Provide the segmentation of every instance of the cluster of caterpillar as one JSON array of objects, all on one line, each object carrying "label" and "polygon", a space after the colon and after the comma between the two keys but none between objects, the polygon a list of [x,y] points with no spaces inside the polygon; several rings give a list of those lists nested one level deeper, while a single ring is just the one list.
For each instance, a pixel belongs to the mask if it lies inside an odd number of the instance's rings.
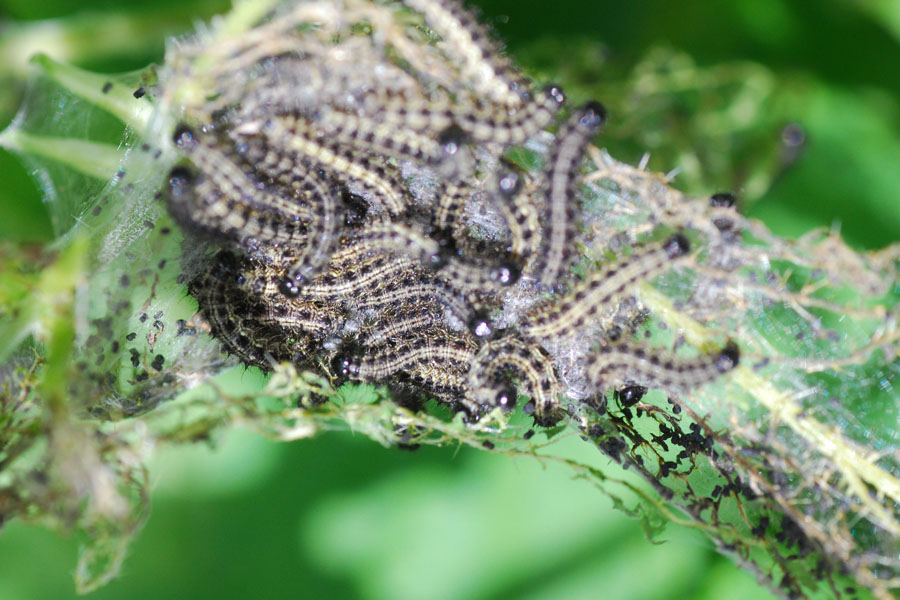
[{"label": "cluster of caterpillar", "polygon": [[[548,347],[561,338],[588,331],[598,339],[581,366],[592,395],[614,390],[638,397],[649,385],[679,392],[712,380],[736,366],[740,353],[733,343],[710,355],[684,359],[634,343],[616,326],[597,331],[598,316],[614,311],[639,282],[663,273],[690,254],[689,238],[679,232],[634,248],[631,254],[579,278],[574,275],[581,208],[577,189],[582,155],[607,118],[604,107],[593,101],[570,110],[559,86],[536,87],[520,75],[477,19],[455,0],[411,0],[390,4],[350,0],[289,3],[222,56],[203,101],[187,108],[172,137],[183,158],[168,177],[168,211],[192,239],[205,239],[214,251],[201,253],[202,268],[192,267],[187,286],[216,337],[245,363],[267,368],[279,360],[312,367],[324,356],[332,378],[403,385],[445,402],[473,419],[497,407],[512,409],[520,395],[530,398],[524,409],[545,426],[565,416],[559,402],[564,390]],[[504,153],[553,125],[561,120],[541,173],[529,176],[504,160]],[[530,294],[538,300],[512,323],[499,319],[510,292]],[[478,217],[497,222],[491,229],[472,225]],[[414,190],[417,178],[431,183],[428,191]]]}]

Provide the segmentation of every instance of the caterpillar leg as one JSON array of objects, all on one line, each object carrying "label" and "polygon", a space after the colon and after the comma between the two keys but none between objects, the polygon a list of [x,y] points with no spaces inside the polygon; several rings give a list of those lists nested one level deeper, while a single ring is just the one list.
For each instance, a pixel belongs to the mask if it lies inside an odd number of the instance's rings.
[{"label": "caterpillar leg", "polygon": [[527,343],[513,336],[509,336],[483,344],[468,373],[468,399],[476,405],[493,406],[510,409],[515,406],[518,390],[506,376],[513,375],[517,377],[524,393],[534,401],[534,413],[536,421],[541,424],[555,423],[561,416],[558,397],[561,392],[558,380],[550,358],[536,345]]}]

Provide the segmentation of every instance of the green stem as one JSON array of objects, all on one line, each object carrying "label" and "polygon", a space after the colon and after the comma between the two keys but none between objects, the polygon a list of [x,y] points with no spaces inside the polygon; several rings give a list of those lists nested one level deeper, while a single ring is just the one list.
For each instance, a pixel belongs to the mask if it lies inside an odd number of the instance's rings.
[{"label": "green stem", "polygon": [[16,151],[49,159],[68,166],[82,174],[105,181],[111,179],[118,169],[124,154],[117,147],[107,144],[78,139],[33,135],[25,132],[18,128],[11,127],[0,133],[0,146]]},{"label": "green stem", "polygon": [[276,0],[237,0],[231,10],[223,16],[217,31],[217,37],[225,39],[242,34],[253,26],[259,23],[263,16],[277,4]]},{"label": "green stem", "polygon": [[46,364],[41,377],[41,396],[52,418],[59,419],[67,413],[70,400],[68,389],[76,334],[75,297],[86,278],[86,263],[89,241],[85,236],[74,237],[72,242],[42,274],[33,298],[32,314],[34,318],[33,328],[37,338],[46,344]]}]

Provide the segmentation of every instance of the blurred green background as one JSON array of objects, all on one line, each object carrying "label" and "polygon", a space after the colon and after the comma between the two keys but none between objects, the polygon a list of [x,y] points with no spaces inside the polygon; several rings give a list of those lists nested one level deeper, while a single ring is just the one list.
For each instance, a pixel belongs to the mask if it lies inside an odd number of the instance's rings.
[{"label": "blurred green background", "polygon": [[[237,430],[210,447],[164,449],[152,463],[153,510],[119,578],[92,598],[242,598],[246,597],[413,598],[603,598],[660,600],[667,598],[772,598],[692,531],[669,527],[660,546],[647,541],[638,524],[612,509],[610,500],[559,468],[466,450],[424,448],[414,453],[381,448],[361,436],[338,432],[291,444],[276,444]],[[476,3],[522,65],[538,79],[560,81],[575,103],[594,96],[608,104],[612,118],[601,142],[616,157],[636,164],[649,151],[651,169],[678,172],[673,184],[696,195],[727,189],[738,191],[744,211],[764,219],[781,235],[799,235],[813,227],[837,227],[858,248],[880,248],[900,237],[900,2],[883,0],[780,0],[590,1],[483,0]],[[0,126],[12,119],[22,90],[24,40],[35,40],[38,19],[60,18],[87,41],[71,47],[65,57],[84,67],[111,72],[136,69],[162,59],[164,39],[227,7],[223,0],[0,0]],[[72,597],[76,539],[64,539],[37,526],[11,522],[0,533],[0,599]],[[0,237],[21,241],[48,240],[52,234],[37,189],[18,160],[0,150]],[[122,35],[119,14],[131,15],[132,34]],[[590,452],[572,439],[572,454]]]}]

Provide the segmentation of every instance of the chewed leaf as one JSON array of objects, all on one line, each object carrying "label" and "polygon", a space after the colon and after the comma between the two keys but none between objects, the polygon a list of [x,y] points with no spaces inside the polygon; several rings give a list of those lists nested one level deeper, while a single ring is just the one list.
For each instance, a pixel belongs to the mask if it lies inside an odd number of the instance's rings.
[{"label": "chewed leaf", "polygon": [[[606,114],[596,102],[575,110],[555,136],[540,131],[514,148],[508,141],[524,131],[504,121],[517,112],[491,102],[526,101],[504,84],[505,59],[473,35],[435,0],[409,0],[407,8],[362,0],[298,2],[242,2],[195,39],[173,46],[155,84],[135,98],[136,79],[93,75],[40,57],[42,72],[14,124],[0,139],[34,164],[61,240],[42,258],[45,274],[0,274],[11,308],[0,314],[8,376],[1,391],[21,440],[10,450],[14,487],[38,467],[23,449],[35,448],[53,485],[22,500],[10,514],[44,514],[89,536],[76,575],[79,589],[90,590],[113,578],[146,511],[145,450],[151,443],[207,440],[237,421],[284,441],[336,427],[350,428],[386,445],[460,445],[561,463],[607,492],[654,536],[668,519],[699,528],[764,582],[791,597],[815,597],[824,587],[839,595],[847,576],[884,599],[900,590],[900,450],[896,440],[900,345],[898,248],[859,255],[833,234],[814,234],[790,243],[737,212],[733,201],[686,198],[661,177],[618,162],[589,143]],[[478,287],[479,263],[459,277],[497,310],[460,320],[442,293],[460,282],[420,289],[463,252],[416,220],[420,213],[480,229],[485,255],[508,232],[548,236],[547,244],[513,237],[540,267],[531,272],[508,260]],[[366,112],[342,109],[357,102],[394,117],[396,128],[337,128],[335,152],[303,115],[327,113],[343,126]],[[300,304],[312,268],[285,282],[285,272],[313,245],[317,268],[336,267],[310,288],[336,290],[333,297]],[[425,192],[442,176],[467,178],[476,192],[438,213]],[[371,344],[368,380],[387,387],[338,387],[337,375],[357,374],[363,336],[388,340]],[[410,112],[391,105],[392,93],[417,100],[435,132],[403,129]],[[511,146],[502,158],[517,168],[496,198],[484,187],[503,163],[490,144]],[[569,459],[559,442],[578,437],[598,451],[596,464]],[[370,181],[406,160],[414,164],[376,191],[340,179]],[[423,246],[430,270],[406,264],[403,250]],[[400,245],[384,234],[387,222],[409,216]],[[642,476],[647,487],[610,474],[610,460]],[[522,215],[499,227],[502,201],[515,202]],[[568,243],[577,233],[577,277],[568,277]],[[244,381],[235,357],[224,356],[220,342],[254,367]],[[501,357],[520,369],[510,374],[483,357]],[[441,121],[445,98],[462,124]],[[334,248],[361,250],[339,263]],[[383,265],[371,259],[386,247],[392,252]],[[425,22],[445,34],[422,36]],[[359,99],[340,86],[357,81]],[[36,358],[21,348],[30,334]],[[551,110],[525,104],[543,119]],[[534,398],[518,397],[523,380]],[[476,168],[461,159],[472,148]],[[407,347],[392,343],[413,331]],[[307,344],[316,327],[328,331]],[[491,337],[495,324],[506,344]]]}]

